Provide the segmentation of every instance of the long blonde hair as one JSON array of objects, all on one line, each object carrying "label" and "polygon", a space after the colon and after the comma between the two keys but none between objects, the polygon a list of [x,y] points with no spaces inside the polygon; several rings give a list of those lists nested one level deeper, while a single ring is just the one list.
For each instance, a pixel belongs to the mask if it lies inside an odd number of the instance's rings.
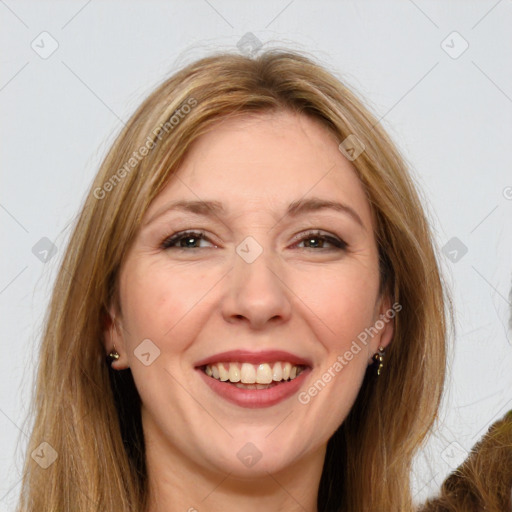
[{"label": "long blonde hair", "polygon": [[103,338],[109,308],[118,304],[118,272],[149,205],[179,166],[192,142],[224,117],[258,112],[284,110],[298,112],[320,121],[341,141],[354,134],[365,149],[353,162],[376,219],[375,235],[379,246],[382,289],[403,307],[395,319],[395,334],[385,358],[385,370],[378,378],[369,370],[350,414],[329,441],[318,497],[319,511],[368,512],[413,511],[409,482],[412,459],[436,418],[445,376],[446,297],[437,262],[433,239],[417,192],[402,157],[372,114],[334,75],[308,57],[294,51],[272,49],[252,58],[226,52],[206,57],[188,65],[165,81],[143,102],[117,138],[101,166],[75,226],[55,284],[44,331],[33,408],[34,425],[27,454],[46,441],[57,452],[57,459],[45,470],[27,455],[19,510],[23,512],[60,511],[86,512],[99,510],[112,512],[143,511],[147,503],[146,473],[139,398],[129,370],[114,372],[106,362]]}]

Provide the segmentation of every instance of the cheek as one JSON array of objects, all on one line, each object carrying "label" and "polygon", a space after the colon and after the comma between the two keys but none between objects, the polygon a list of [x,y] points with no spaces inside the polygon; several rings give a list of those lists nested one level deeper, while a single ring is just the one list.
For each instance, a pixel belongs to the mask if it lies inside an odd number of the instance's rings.
[{"label": "cheek", "polygon": [[[154,340],[157,345],[162,344],[164,340],[169,338],[171,332],[178,330],[180,325],[192,311],[200,307],[203,298],[212,285],[213,276],[191,268],[172,268],[164,263],[149,265],[128,265],[121,277],[121,290],[123,317],[128,335],[129,344],[134,348],[142,339],[148,338]],[[173,346],[179,348],[176,343],[180,339],[173,336]]]},{"label": "cheek", "polygon": [[297,291],[297,295],[310,311],[308,316],[317,327],[318,337],[329,351],[335,350],[344,352],[354,339],[366,328],[370,326],[374,320],[376,298],[378,294],[378,274],[358,265],[348,265],[344,268],[338,269],[328,272],[316,272],[314,277],[298,280],[294,286]]},{"label": "cheek", "polygon": [[368,367],[369,357],[368,345],[361,342],[357,337],[374,323],[375,303],[378,292],[378,275],[358,265],[349,265],[332,272],[316,272],[314,288],[303,282],[299,293],[306,307],[302,309],[303,313],[309,320],[309,326],[314,333],[317,341],[322,345],[324,356],[310,384],[298,397],[299,402],[306,405],[312,417],[323,418],[322,424],[319,428],[324,436],[329,436],[344,420],[355,402]]}]

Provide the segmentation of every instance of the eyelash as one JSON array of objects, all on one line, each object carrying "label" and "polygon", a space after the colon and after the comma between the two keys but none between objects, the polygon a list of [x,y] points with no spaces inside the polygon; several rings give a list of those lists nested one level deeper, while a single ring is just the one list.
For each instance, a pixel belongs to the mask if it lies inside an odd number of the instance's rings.
[{"label": "eyelash", "polygon": [[[182,250],[191,249],[199,249],[202,247],[177,247],[173,244],[183,239],[190,238],[209,240],[202,231],[182,231],[184,232],[179,232],[172,235],[163,240],[160,247],[162,249],[178,249]],[[306,233],[296,242],[299,243],[309,239],[317,239],[329,243],[335,247],[333,248],[323,250],[345,250],[348,248],[348,244],[343,240],[336,237],[323,234],[317,230],[313,230]],[[309,249],[316,249],[314,248],[306,248]]]}]

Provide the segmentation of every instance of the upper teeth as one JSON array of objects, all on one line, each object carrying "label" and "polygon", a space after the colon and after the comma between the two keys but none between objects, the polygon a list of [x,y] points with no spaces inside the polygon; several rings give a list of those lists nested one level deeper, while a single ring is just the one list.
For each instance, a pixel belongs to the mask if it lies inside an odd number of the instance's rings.
[{"label": "upper teeth", "polygon": [[294,365],[288,362],[263,363],[256,365],[250,363],[228,362],[220,362],[218,363],[206,365],[204,370],[207,375],[221,381],[229,381],[233,383],[240,382],[247,384],[251,384],[255,383],[262,384],[269,384],[273,381],[292,380],[304,370],[304,366]]}]

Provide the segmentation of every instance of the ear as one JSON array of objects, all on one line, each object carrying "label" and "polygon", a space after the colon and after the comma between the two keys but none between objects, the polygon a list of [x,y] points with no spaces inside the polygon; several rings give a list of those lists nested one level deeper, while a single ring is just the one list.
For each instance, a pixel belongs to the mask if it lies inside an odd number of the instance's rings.
[{"label": "ear", "polygon": [[114,349],[119,354],[119,358],[116,360],[112,360],[111,367],[116,370],[125,369],[129,367],[127,355],[126,347],[120,315],[117,315],[113,308],[105,314],[103,325],[103,336],[106,354],[107,357]]},{"label": "ear", "polygon": [[392,304],[390,295],[387,293],[383,293],[377,302],[376,309],[376,313],[373,326],[377,332],[373,337],[370,344],[371,348],[371,354],[377,352],[380,347],[385,348],[391,343],[394,333],[394,320],[397,314],[402,308],[400,304],[396,302]]}]

